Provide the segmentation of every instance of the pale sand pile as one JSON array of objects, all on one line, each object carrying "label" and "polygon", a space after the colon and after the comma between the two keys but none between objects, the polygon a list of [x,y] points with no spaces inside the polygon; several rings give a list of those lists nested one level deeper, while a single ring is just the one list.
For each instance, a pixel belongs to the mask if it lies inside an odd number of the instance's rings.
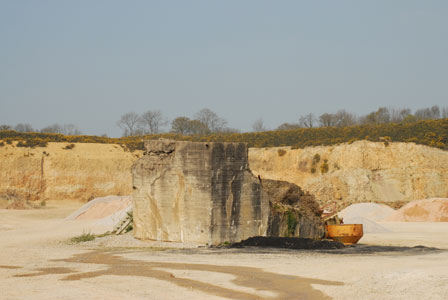
[{"label": "pale sand pile", "polygon": [[448,198],[429,198],[431,199],[416,200],[409,203],[404,206],[398,210],[387,219],[387,221],[398,222],[448,222]]},{"label": "pale sand pile", "polygon": [[109,227],[111,229],[108,231],[112,231],[117,224],[132,210],[132,196],[108,196],[106,197],[96,198],[89,202],[84,205],[76,211],[64,219],[67,220],[99,220],[93,224],[95,225],[100,225]]},{"label": "pale sand pile", "polygon": [[395,213],[395,210],[387,205],[374,203],[356,203],[358,204],[353,204],[344,209],[338,213],[338,216],[343,218],[360,217],[368,219],[372,221],[379,222],[384,221],[388,218]]},{"label": "pale sand pile", "polygon": [[362,224],[363,226],[363,232],[366,233],[381,233],[390,232],[390,230],[383,226],[369,219],[362,217],[348,217],[343,219],[345,225],[346,224]]},{"label": "pale sand pile", "polygon": [[374,203],[358,203],[350,206],[338,213],[338,217],[343,218],[344,224],[363,224],[363,231],[366,233],[376,233],[389,232],[390,230],[377,223],[385,220],[395,213],[395,210],[390,207],[386,205]]}]

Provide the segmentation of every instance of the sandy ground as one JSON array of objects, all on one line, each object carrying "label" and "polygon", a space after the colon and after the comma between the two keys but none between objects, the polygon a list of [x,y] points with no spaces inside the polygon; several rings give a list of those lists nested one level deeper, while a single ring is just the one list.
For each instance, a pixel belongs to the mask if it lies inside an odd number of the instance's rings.
[{"label": "sandy ground", "polygon": [[[69,238],[85,232],[100,233],[103,229],[93,225],[94,220],[64,221],[65,217],[81,206],[75,203],[57,204],[49,202],[47,209],[19,211],[0,210],[0,299],[445,299],[448,294],[448,223],[380,223],[392,232],[365,235],[357,247],[333,251],[307,251],[245,248],[241,249],[223,249],[191,248],[195,245],[187,245],[134,241],[131,236],[107,237],[90,242],[73,245],[66,243]],[[440,248],[444,250],[404,247],[418,245]],[[174,246],[167,250],[166,245]]]}]

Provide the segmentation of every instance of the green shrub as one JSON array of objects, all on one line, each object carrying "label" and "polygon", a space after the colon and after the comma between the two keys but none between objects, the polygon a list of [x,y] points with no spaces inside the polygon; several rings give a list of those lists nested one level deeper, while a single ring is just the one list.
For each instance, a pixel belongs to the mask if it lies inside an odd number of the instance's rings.
[{"label": "green shrub", "polygon": [[285,155],[286,153],[287,152],[283,149],[278,149],[278,154],[280,157]]},{"label": "green shrub", "polygon": [[90,241],[94,240],[96,237],[92,233],[88,232],[85,232],[80,235],[72,238],[70,240],[71,243],[78,243]]},{"label": "green shrub", "polygon": [[37,138],[29,138],[31,139],[24,140],[20,140],[17,144],[16,146],[19,147],[24,147],[35,148],[36,146],[39,147],[46,147],[47,145],[47,141]]},{"label": "green shrub", "polygon": [[326,159],[324,159],[324,161],[320,168],[321,169],[321,173],[324,174],[328,172],[329,170],[328,160]]},{"label": "green shrub", "polygon": [[298,224],[297,217],[294,212],[290,211],[287,211],[287,220],[288,232],[288,236],[293,237],[296,230],[297,224]]}]

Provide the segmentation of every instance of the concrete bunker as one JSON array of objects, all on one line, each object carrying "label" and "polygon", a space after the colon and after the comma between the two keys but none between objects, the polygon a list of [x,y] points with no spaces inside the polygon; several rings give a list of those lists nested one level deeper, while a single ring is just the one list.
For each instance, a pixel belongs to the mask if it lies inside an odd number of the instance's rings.
[{"label": "concrete bunker", "polygon": [[165,241],[192,242],[211,245],[227,242],[237,242],[253,236],[297,236],[311,238],[321,238],[324,232],[323,224],[320,218],[318,205],[313,196],[306,194],[296,185],[282,181],[265,180],[255,177],[249,169],[247,144],[243,143],[196,142],[176,141],[162,139],[145,141],[146,153],[134,164],[132,170],[134,191],[133,196],[134,234],[136,238]]}]

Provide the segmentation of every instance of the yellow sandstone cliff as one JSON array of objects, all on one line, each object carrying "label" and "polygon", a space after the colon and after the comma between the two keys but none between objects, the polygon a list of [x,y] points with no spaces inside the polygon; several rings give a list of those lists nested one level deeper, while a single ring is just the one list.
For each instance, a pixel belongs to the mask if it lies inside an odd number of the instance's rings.
[{"label": "yellow sandstone cliff", "polygon": [[438,149],[411,143],[388,143],[359,141],[351,144],[344,144],[332,146],[310,147],[303,149],[293,149],[289,147],[271,148],[251,148],[249,155],[250,167],[254,174],[259,175],[264,178],[289,181],[296,184],[312,194],[324,204],[333,203],[339,207],[353,202],[407,202],[412,200],[436,197],[448,197],[448,152]]},{"label": "yellow sandstone cliff", "polygon": [[[288,181],[296,184],[312,194],[323,204],[334,203],[338,206],[344,206],[348,203],[373,201],[380,202],[407,202],[412,200],[436,197],[448,197],[448,151],[409,143],[379,143],[360,141],[355,143],[292,150],[290,147],[270,148],[249,148],[249,164],[253,173],[263,178]],[[131,165],[142,155],[142,151],[126,152],[121,146],[112,144],[89,144],[77,143],[73,149],[64,149],[68,143],[49,143],[47,147],[30,149],[7,145],[0,147],[0,195],[14,195],[31,200],[61,200],[66,199],[84,201],[96,197],[111,195],[128,195],[132,193]]]},{"label": "yellow sandstone cliff", "polygon": [[69,144],[65,143],[49,143],[47,147],[25,148],[8,145],[0,147],[0,196],[6,197],[13,196],[30,200],[71,200],[86,201],[95,197],[110,195],[129,195],[132,191],[132,184],[131,167],[135,160],[141,156],[141,151],[125,152],[121,146],[112,144],[98,144],[76,143],[73,149],[63,149]]}]

